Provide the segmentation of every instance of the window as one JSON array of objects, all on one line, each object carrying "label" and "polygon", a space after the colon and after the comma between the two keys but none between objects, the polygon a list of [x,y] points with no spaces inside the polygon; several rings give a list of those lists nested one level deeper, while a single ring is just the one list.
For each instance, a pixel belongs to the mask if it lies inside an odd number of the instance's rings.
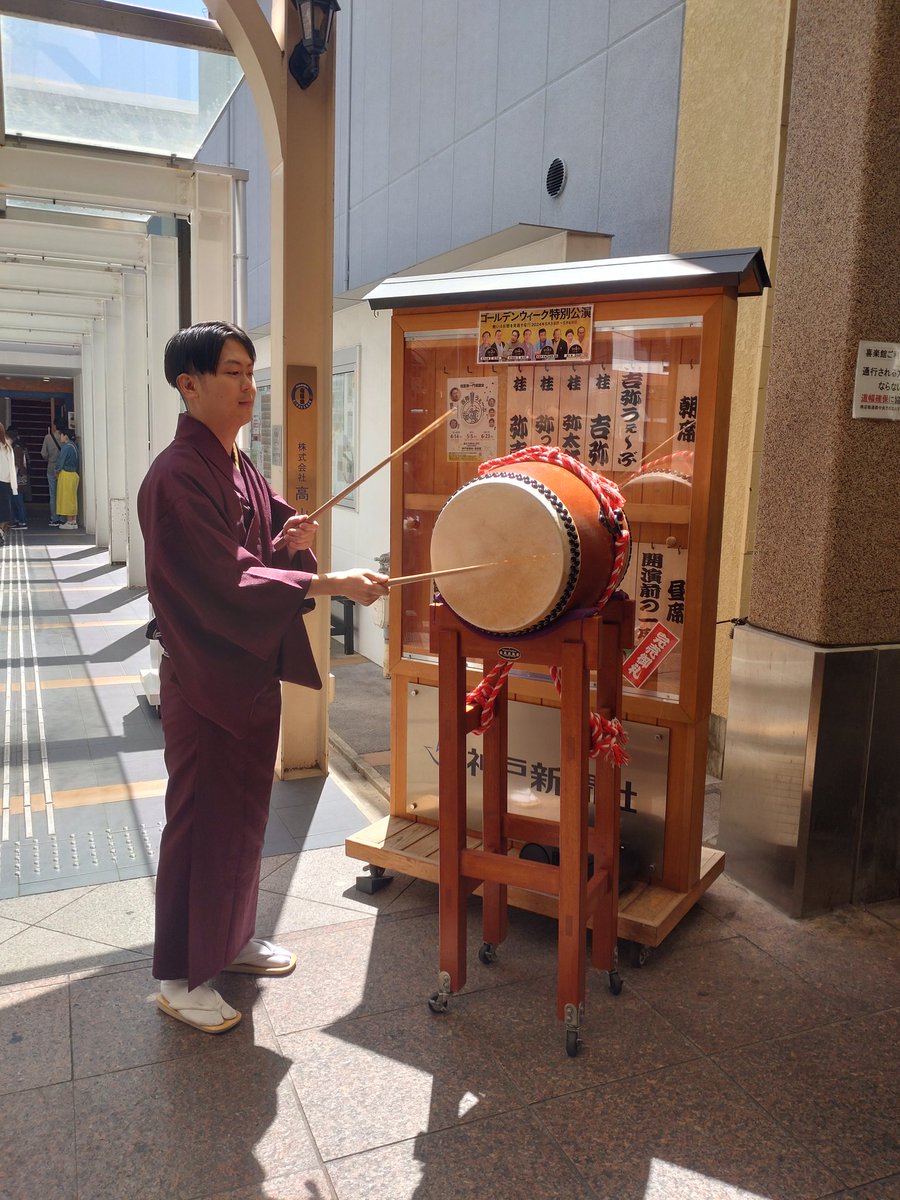
[{"label": "window", "polygon": [[[357,477],[359,456],[358,435],[359,414],[358,409],[358,384],[359,346],[334,352],[333,359],[332,463],[332,494],[338,493]],[[354,490],[337,505],[358,512],[358,491]]]}]

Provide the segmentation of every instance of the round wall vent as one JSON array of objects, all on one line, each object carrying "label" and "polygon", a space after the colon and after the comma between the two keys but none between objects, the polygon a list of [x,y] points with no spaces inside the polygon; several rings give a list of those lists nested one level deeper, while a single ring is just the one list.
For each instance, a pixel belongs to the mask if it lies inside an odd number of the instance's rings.
[{"label": "round wall vent", "polygon": [[567,175],[565,163],[559,158],[555,158],[551,163],[548,169],[546,179],[546,190],[550,196],[555,197],[561,193],[565,186]]}]

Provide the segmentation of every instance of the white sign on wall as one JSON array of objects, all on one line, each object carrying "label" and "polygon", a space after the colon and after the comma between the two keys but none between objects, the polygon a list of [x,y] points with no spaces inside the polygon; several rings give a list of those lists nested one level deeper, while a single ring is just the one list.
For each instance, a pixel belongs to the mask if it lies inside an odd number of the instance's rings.
[{"label": "white sign on wall", "polygon": [[852,418],[900,419],[900,344],[868,341],[860,341],[857,358]]}]

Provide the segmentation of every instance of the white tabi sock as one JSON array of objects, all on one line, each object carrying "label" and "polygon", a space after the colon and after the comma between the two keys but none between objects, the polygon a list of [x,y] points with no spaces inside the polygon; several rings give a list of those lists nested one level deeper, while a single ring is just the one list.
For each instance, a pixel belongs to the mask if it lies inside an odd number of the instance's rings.
[{"label": "white tabi sock", "polygon": [[233,1018],[238,1015],[237,1011],[227,1004],[218,992],[207,984],[201,984],[193,989],[188,989],[187,980],[160,980],[160,992],[169,1005],[178,1010],[189,1023],[200,1025],[215,1025]]}]

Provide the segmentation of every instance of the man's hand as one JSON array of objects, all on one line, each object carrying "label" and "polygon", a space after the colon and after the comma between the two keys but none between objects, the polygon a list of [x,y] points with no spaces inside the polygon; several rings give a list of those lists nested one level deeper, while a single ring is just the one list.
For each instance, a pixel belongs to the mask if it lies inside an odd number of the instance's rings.
[{"label": "man's hand", "polygon": [[367,607],[378,599],[388,594],[388,576],[366,570],[355,569],[341,572],[335,572],[314,576],[307,594],[312,597],[321,596],[343,596]]},{"label": "man's hand", "polygon": [[273,550],[277,551],[285,548],[292,555],[312,547],[319,527],[317,521],[311,520],[305,514],[298,514],[287,519],[280,533],[273,541]]}]

